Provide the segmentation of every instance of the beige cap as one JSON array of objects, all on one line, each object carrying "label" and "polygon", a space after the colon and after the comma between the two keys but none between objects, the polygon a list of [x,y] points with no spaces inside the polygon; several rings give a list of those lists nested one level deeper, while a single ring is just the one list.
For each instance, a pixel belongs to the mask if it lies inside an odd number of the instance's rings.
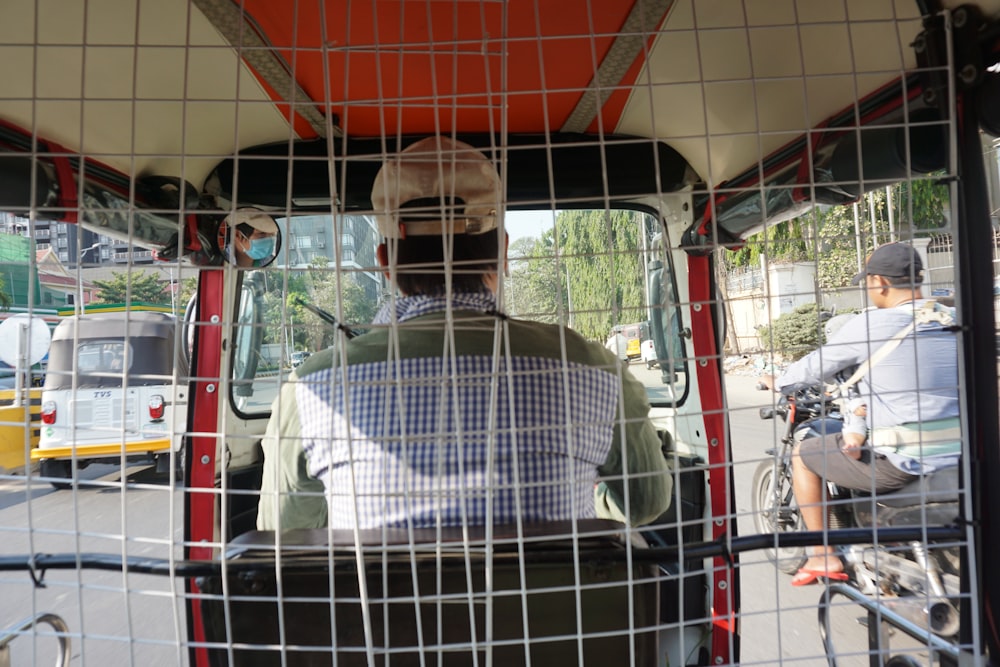
[{"label": "beige cap", "polygon": [[480,151],[465,143],[442,135],[419,140],[402,151],[397,158],[386,161],[375,177],[371,198],[382,238],[402,238],[413,235],[439,235],[446,230],[459,234],[480,234],[496,229],[500,195],[500,180],[496,168]]},{"label": "beige cap", "polygon": [[278,231],[278,226],[273,217],[258,209],[252,208],[243,208],[233,211],[226,219],[226,223],[231,229],[241,224],[247,224],[259,231],[266,234],[276,234]]}]

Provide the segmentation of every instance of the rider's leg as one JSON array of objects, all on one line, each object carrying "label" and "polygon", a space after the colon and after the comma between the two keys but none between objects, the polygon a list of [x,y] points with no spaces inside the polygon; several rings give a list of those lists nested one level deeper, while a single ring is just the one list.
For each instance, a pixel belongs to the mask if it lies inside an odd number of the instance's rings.
[{"label": "rider's leg", "polygon": [[[827,482],[831,482],[842,488],[856,489],[871,493],[882,492],[900,488],[914,477],[899,469],[883,456],[871,450],[845,446],[844,434],[836,433],[819,438],[806,439],[793,451],[792,464],[792,482],[796,500],[804,522],[809,530],[823,530],[826,517],[826,508],[823,502]],[[803,569],[830,574],[843,571],[843,564],[830,546],[820,545],[812,549],[811,554]],[[796,578],[808,578],[804,572]]]},{"label": "rider's leg", "polygon": [[792,482],[796,503],[807,529],[813,531],[822,530],[824,526],[825,508],[823,501],[825,500],[825,487],[820,476],[805,466],[799,454],[799,446],[796,446],[792,456]]},{"label": "rider's leg", "polygon": [[[806,466],[800,457],[800,445],[795,448],[792,457],[792,484],[797,506],[807,529],[811,531],[819,531],[825,529],[826,509],[826,488],[821,476]],[[802,569],[823,572],[843,572],[843,564],[829,545],[821,545],[810,548],[810,556]],[[817,446],[826,447],[827,443],[807,441],[801,444],[811,448]],[[836,447],[835,443],[829,443]]]}]

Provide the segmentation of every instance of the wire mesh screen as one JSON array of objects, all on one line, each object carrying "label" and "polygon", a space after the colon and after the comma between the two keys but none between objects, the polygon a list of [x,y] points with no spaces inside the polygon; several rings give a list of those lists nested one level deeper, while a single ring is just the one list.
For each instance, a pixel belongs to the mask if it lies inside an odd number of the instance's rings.
[{"label": "wire mesh screen", "polygon": [[983,39],[994,2],[955,10],[899,1],[771,2],[462,0],[85,2],[72,7],[22,0],[0,9],[0,226],[12,241],[0,246],[0,661],[5,664],[376,665],[726,665],[973,664],[988,633],[980,624],[964,347],[971,326],[996,330],[992,318],[963,309],[962,156],[985,155],[990,193],[998,185],[993,144],[966,139],[959,118],[962,95],[990,78],[985,47],[967,71],[951,48]]}]

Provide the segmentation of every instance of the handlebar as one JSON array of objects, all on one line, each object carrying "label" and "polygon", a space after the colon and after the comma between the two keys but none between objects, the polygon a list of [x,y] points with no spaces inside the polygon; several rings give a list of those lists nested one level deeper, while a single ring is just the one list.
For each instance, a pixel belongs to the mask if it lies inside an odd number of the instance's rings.
[{"label": "handlebar", "polygon": [[[839,407],[834,402],[834,397],[829,394],[825,385],[796,384],[785,389],[777,401],[775,408],[761,408],[760,413],[760,419],[771,419],[778,415],[784,417],[788,412],[788,404],[794,404],[797,409],[797,413],[801,418],[814,417],[822,415],[829,415],[838,411]],[[771,389],[764,383],[759,381],[755,386],[756,390],[763,391]]]}]

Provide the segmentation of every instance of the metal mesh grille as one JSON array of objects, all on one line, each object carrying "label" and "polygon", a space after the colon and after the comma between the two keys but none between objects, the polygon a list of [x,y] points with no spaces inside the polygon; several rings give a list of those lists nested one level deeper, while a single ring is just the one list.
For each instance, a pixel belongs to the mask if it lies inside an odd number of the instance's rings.
[{"label": "metal mesh grille", "polygon": [[[71,664],[420,665],[482,664],[861,665],[906,655],[916,664],[945,664],[960,653],[973,664],[985,639],[973,537],[972,435],[967,384],[969,329],[996,327],[991,317],[963,307],[967,278],[960,161],[968,150],[986,154],[990,192],[996,189],[996,151],[962,137],[958,103],[987,73],[950,55],[980,17],[969,9],[921,18],[919,3],[525,1],[89,2],[71,7],[26,0],[0,9],[0,223],[28,249],[1,244],[0,274],[11,311],[40,317],[43,329],[124,309],[128,323],[98,335],[132,354],[95,384],[82,373],[85,327],[77,327],[70,361],[46,366],[33,331],[0,323],[0,355],[19,394],[0,414],[0,664],[49,664],[68,638]],[[950,309],[933,356],[918,331],[858,384],[868,409],[866,457],[919,474],[895,494],[826,483],[819,468],[816,497],[828,497],[809,533],[791,485],[795,413],[784,398],[753,388],[764,375],[794,374],[807,354],[826,371],[796,403],[799,418],[814,410],[813,436],[838,430],[849,407],[824,395],[824,383],[876,352],[893,333],[884,328],[850,344],[870,351],[841,364],[846,335],[870,307],[905,309],[851,283],[874,250],[891,242],[914,248],[924,264],[923,295]],[[421,193],[421,220],[449,230],[469,223],[456,165],[485,165],[488,216],[496,212],[498,242],[467,250],[467,234],[431,233],[372,204],[376,173],[433,134],[469,144],[424,155],[425,176],[445,185]],[[170,313],[163,367],[155,370],[137,329],[148,309]],[[829,547],[832,573],[814,586],[792,587],[807,556]],[[63,617],[65,630],[20,622],[46,611]],[[910,429],[906,442],[876,444],[902,428]],[[47,373],[48,387],[26,387]]]}]

